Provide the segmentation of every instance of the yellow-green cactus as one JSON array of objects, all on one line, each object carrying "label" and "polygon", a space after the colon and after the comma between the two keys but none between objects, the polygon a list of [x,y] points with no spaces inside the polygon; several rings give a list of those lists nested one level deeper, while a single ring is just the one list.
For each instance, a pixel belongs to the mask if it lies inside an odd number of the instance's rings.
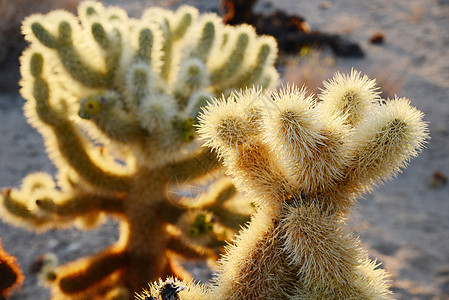
[{"label": "yellow-green cactus", "polygon": [[32,174],[25,178],[21,189],[4,188],[0,197],[0,215],[4,220],[38,231],[75,225],[93,227],[107,215],[117,216],[120,221],[120,240],[97,255],[56,268],[51,284],[53,297],[65,299],[126,298],[150,281],[166,275],[187,275],[182,268],[177,267],[174,257],[210,258],[215,256],[214,246],[221,245],[229,230],[249,217],[227,209],[224,204],[236,193],[233,185],[224,178],[193,204],[169,193],[174,185],[180,185],[209,176],[220,167],[216,153],[210,148],[201,148],[195,137],[195,128],[201,108],[215,95],[226,94],[245,85],[270,86],[275,84],[278,75],[273,65],[277,49],[273,37],[257,36],[253,28],[246,26],[233,27],[224,25],[215,14],[200,15],[195,8],[184,6],[173,12],[159,8],[148,8],[139,19],[129,18],[123,9],[115,7],[104,8],[99,2],[87,1],[80,4],[77,16],[61,10],[51,12],[46,15],[33,15],[24,20],[23,31],[30,46],[21,56],[22,94],[26,100],[25,113],[31,123],[44,137],[49,155],[59,170],[57,181],[47,174]]},{"label": "yellow-green cactus", "polygon": [[[255,88],[220,100],[208,106],[201,118],[200,132],[210,146],[218,150],[224,159],[224,163],[236,186],[258,202],[258,208],[250,223],[239,235],[220,262],[219,271],[212,286],[207,290],[195,284],[181,281],[166,281],[177,290],[178,299],[369,299],[387,299],[392,297],[388,284],[388,274],[376,262],[369,259],[359,240],[345,225],[345,220],[359,197],[374,186],[394,176],[421,150],[428,135],[422,113],[410,105],[409,99],[401,98],[381,100],[374,81],[353,70],[350,75],[338,74],[326,84],[318,100],[292,85],[278,91],[263,92]],[[159,299],[165,284],[150,284],[150,289],[140,295],[140,299]]]}]

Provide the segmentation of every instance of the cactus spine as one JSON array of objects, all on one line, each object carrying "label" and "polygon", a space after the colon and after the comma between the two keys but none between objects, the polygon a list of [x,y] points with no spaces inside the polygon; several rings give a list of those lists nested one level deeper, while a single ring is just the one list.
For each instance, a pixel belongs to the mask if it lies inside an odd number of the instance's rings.
[{"label": "cactus spine", "polygon": [[[241,231],[220,262],[220,269],[209,291],[201,291],[201,286],[179,281],[170,284],[178,288],[178,299],[389,299],[392,295],[388,288],[387,273],[374,261],[370,260],[357,237],[346,228],[345,220],[359,197],[377,184],[389,179],[405,167],[410,158],[416,156],[428,136],[426,123],[422,121],[423,114],[410,105],[410,100],[403,98],[381,100],[374,81],[353,70],[349,75],[336,74],[334,78],[326,83],[319,101],[294,86],[288,86],[278,91],[263,92],[259,89],[249,89],[210,104],[201,116],[200,132],[207,145],[217,150],[224,159],[224,163],[236,186],[257,201],[258,208],[249,225]],[[163,284],[152,284],[140,298],[160,294]]]},{"label": "cactus spine", "polygon": [[[120,240],[100,253],[57,268],[51,284],[53,299],[127,299],[149,281],[165,275],[186,275],[185,270],[176,266],[174,257],[210,258],[215,256],[214,246],[221,243],[227,228],[234,228],[248,217],[228,210],[222,205],[236,193],[234,187],[225,179],[193,206],[183,199],[168,194],[174,184],[182,184],[206,177],[220,168],[216,152],[210,148],[200,148],[195,139],[195,130],[200,110],[214,95],[225,94],[242,87],[241,77],[247,78],[244,84],[271,86],[276,82],[278,75],[273,66],[277,48],[273,38],[257,35],[250,26],[233,27],[222,25],[219,18],[212,14],[200,15],[195,8],[184,6],[173,12],[158,8],[147,9],[140,19],[129,18],[123,9],[115,7],[104,8],[99,2],[87,1],[80,4],[77,17],[60,9],[45,15],[33,15],[24,20],[23,31],[30,46],[21,56],[22,94],[26,100],[25,113],[31,123],[44,136],[48,153],[60,171],[56,181],[48,174],[32,174],[25,178],[21,189],[5,188],[1,194],[0,216],[11,223],[24,226],[37,231],[78,225],[89,227],[97,225],[106,214],[120,219]],[[214,224],[212,215],[218,215],[224,226]],[[252,51],[259,53],[257,57],[251,55]]]}]

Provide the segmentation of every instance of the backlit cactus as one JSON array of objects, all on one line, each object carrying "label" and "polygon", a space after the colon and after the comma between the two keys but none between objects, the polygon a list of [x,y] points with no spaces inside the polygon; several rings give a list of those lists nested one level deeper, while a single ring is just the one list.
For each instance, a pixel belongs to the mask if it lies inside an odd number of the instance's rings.
[{"label": "backlit cactus", "polygon": [[215,14],[200,15],[195,8],[184,6],[173,12],[158,8],[147,9],[140,19],[129,18],[123,9],[115,7],[104,8],[99,2],[87,1],[80,4],[77,17],[62,10],[28,17],[23,23],[23,31],[30,46],[21,56],[22,94],[26,100],[25,113],[31,123],[43,135],[49,155],[59,170],[57,181],[47,174],[32,174],[25,178],[21,189],[4,189],[1,196],[0,215],[4,220],[39,231],[76,225],[91,227],[99,223],[106,214],[120,219],[120,237],[118,242],[96,255],[57,268],[51,283],[53,297],[64,299],[127,299],[149,281],[165,275],[189,276],[172,257],[210,258],[215,256],[214,247],[222,242],[230,228],[235,228],[248,216],[227,209],[223,204],[235,194],[234,186],[224,178],[193,205],[170,192],[177,184],[182,190],[183,184],[209,176],[220,167],[215,150],[200,147],[195,140],[195,128],[201,108],[214,96],[230,94],[234,90],[249,85],[267,87],[275,84],[278,75],[273,65],[277,53],[274,38],[257,35],[250,26],[225,26]]},{"label": "backlit cactus", "polygon": [[[327,83],[318,100],[293,86],[289,86],[277,91],[263,92],[257,89],[249,89],[209,105],[201,117],[200,133],[207,141],[206,145],[216,149],[223,156],[225,166],[238,188],[257,201],[258,208],[250,223],[237,237],[235,244],[229,247],[226,255],[221,259],[219,271],[210,289],[206,291],[196,284],[178,281],[169,283],[177,289],[179,299],[387,299],[393,296],[389,290],[387,273],[368,257],[359,240],[345,225],[345,221],[357,198],[374,186],[394,176],[421,150],[428,135],[422,113],[410,105],[409,100],[402,98],[381,100],[375,82],[353,70],[350,75],[338,74]],[[140,295],[140,300],[160,293],[164,284],[150,284],[150,289]]]},{"label": "backlit cactus", "polygon": [[20,268],[17,263],[17,259],[9,254],[3,249],[1,239],[0,240],[0,299],[5,299],[4,297],[10,296],[13,291],[18,289],[21,285],[23,283],[24,277]]}]

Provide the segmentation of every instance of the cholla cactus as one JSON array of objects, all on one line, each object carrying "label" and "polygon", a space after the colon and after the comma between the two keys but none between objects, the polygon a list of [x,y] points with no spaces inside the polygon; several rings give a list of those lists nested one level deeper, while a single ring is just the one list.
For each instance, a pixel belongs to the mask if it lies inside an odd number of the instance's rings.
[{"label": "cholla cactus", "polygon": [[[200,109],[213,95],[226,94],[245,85],[271,86],[275,83],[278,75],[273,66],[277,46],[271,37],[257,36],[250,26],[224,26],[215,14],[199,15],[195,8],[183,6],[174,13],[160,8],[149,8],[140,19],[129,18],[124,11],[116,7],[105,8],[100,3],[88,1],[79,5],[78,17],[63,11],[53,11],[46,15],[34,15],[27,18],[22,26],[25,37],[31,44],[21,57],[22,93],[27,100],[24,113],[45,138],[47,150],[60,172],[56,182],[47,174],[32,174],[25,178],[21,189],[4,189],[1,196],[0,215],[7,221],[39,231],[78,224],[92,228],[105,215],[117,216],[120,221],[120,237],[118,242],[97,255],[56,268],[51,284],[54,298],[126,298],[151,280],[170,274],[188,276],[173,260],[175,256],[205,258],[216,256],[211,246],[221,244],[228,227],[235,227],[249,216],[227,210],[224,203],[235,194],[235,187],[224,179],[192,206],[169,193],[173,185],[187,183],[212,173],[220,167],[215,151],[195,143],[195,129]],[[223,227],[215,224],[216,214]]]},{"label": "cholla cactus", "polygon": [[[369,259],[358,238],[345,227],[345,219],[355,203],[355,198],[398,173],[422,147],[427,135],[427,126],[422,120],[422,113],[409,105],[409,99],[380,100],[374,81],[354,71],[349,75],[338,74],[327,83],[318,101],[292,86],[266,93],[253,89],[223,99],[208,107],[202,116],[200,131],[208,145],[218,150],[237,187],[258,201],[259,207],[250,224],[242,231],[221,261],[220,269],[214,285],[208,293],[202,292],[199,286],[177,281],[171,285],[177,287],[180,299],[384,299],[390,297],[386,272]],[[147,294],[156,294],[162,285],[151,285]]]},{"label": "cholla cactus", "polygon": [[11,294],[13,290],[18,288],[22,284],[24,277],[21,270],[17,263],[17,259],[6,252],[2,247],[1,238],[0,240],[0,299],[3,299]]}]

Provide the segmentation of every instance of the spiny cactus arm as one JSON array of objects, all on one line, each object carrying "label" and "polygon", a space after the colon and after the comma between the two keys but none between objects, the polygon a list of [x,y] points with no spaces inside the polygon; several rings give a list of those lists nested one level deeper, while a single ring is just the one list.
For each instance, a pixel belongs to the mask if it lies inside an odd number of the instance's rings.
[{"label": "spiny cactus arm", "polygon": [[55,294],[60,294],[68,297],[85,294],[95,294],[97,289],[103,285],[107,285],[113,274],[127,264],[127,254],[113,246],[92,257],[79,259],[80,260],[59,267],[55,269],[55,278],[51,283]]},{"label": "spiny cactus arm", "polygon": [[0,209],[3,217],[13,223],[25,226],[30,227],[34,230],[45,230],[72,225],[73,220],[78,218],[87,219],[84,221],[91,221],[90,225],[94,225],[95,221],[94,215],[98,217],[100,212],[105,212],[118,215],[122,214],[124,206],[123,198],[107,197],[89,194],[65,193],[57,190],[52,186],[47,184],[46,179],[43,174],[31,174],[25,178],[24,182],[20,190],[12,189],[4,189],[0,197],[2,205]]},{"label": "spiny cactus arm", "polygon": [[172,58],[173,52],[173,42],[171,36],[170,25],[169,20],[165,19],[163,24],[161,24],[161,28],[163,35],[164,42],[163,43],[161,61],[162,59],[161,74],[161,78],[162,78],[166,81],[168,81],[171,72],[171,67],[173,63],[172,60],[174,59]]},{"label": "spiny cactus arm", "polygon": [[389,179],[399,173],[407,164],[410,159],[416,156],[423,148],[424,144],[428,138],[428,132],[427,123],[423,121],[423,113],[410,105],[410,101],[405,98],[396,98],[391,100],[387,100],[385,104],[373,108],[360,126],[356,128],[353,144],[354,150],[351,161],[348,168],[347,175],[343,183],[349,186],[356,185],[363,188],[363,191],[370,190],[373,185],[377,184]]},{"label": "spiny cactus arm", "polygon": [[210,73],[207,66],[207,61],[214,58],[214,54],[218,49],[217,44],[219,39],[220,33],[223,29],[219,18],[214,14],[208,14],[203,16],[199,21],[195,23],[185,38],[185,42],[187,46],[187,50],[182,55],[180,67],[174,86],[174,94],[180,108],[184,108],[189,98],[196,92],[204,91],[210,84]]},{"label": "spiny cactus arm", "polygon": [[140,61],[150,65],[155,74],[159,74],[162,63],[161,61],[163,41],[163,32],[161,28],[155,23],[147,22],[143,21],[143,22],[136,24],[136,28],[132,32],[131,40],[137,50],[134,55],[132,62],[134,63]]},{"label": "spiny cactus arm", "polygon": [[83,194],[79,195],[74,195],[61,200],[56,201],[53,199],[45,197],[36,200],[36,205],[42,210],[57,217],[68,221],[77,217],[96,212],[104,212],[116,215],[122,215],[125,206],[122,198],[103,197],[95,195]]},{"label": "spiny cactus arm", "polygon": [[251,222],[237,237],[234,245],[228,248],[225,256],[220,261],[219,272],[211,291],[212,299],[336,299],[387,299],[389,294],[385,271],[376,269],[376,264],[370,261],[359,247],[359,243],[343,227],[338,218],[322,211],[317,203],[302,203],[299,209],[296,205],[286,204],[281,211],[271,207],[262,207],[253,216]]},{"label": "spiny cactus arm", "polygon": [[198,35],[196,39],[192,37],[195,41],[191,51],[187,57],[195,57],[206,63],[213,48],[217,40],[217,31],[222,30],[219,18],[214,14],[207,14],[202,16],[202,19],[195,26],[192,30],[196,31]]},{"label": "spiny cactus arm", "polygon": [[141,107],[146,102],[150,102],[154,99],[147,99],[150,97],[156,97],[165,93],[165,84],[159,77],[159,75],[154,73],[153,65],[150,65],[147,61],[143,62],[142,60],[137,59],[135,63],[131,64],[126,72],[125,79],[125,85],[127,90],[125,99],[127,107],[131,112],[138,114]]},{"label": "spiny cactus arm", "polygon": [[109,35],[102,24],[98,22],[96,22],[91,25],[91,29],[92,35],[98,44],[104,52],[104,59],[106,67],[105,73],[106,79],[107,87],[112,88],[112,87],[119,88],[122,83],[114,82],[114,77],[117,70],[119,69],[122,52],[122,33],[118,29],[114,29]]},{"label": "spiny cactus arm", "polygon": [[209,92],[205,91],[198,91],[191,95],[191,96],[188,100],[187,106],[186,110],[189,116],[193,121],[193,124],[198,125],[199,121],[199,117],[204,106],[205,107],[209,102],[213,101],[213,94]]},{"label": "spiny cactus arm", "polygon": [[[264,136],[267,143],[282,159],[282,163],[286,166],[295,189],[306,195],[314,194],[335,185],[337,181],[343,178],[343,172],[347,162],[346,156],[350,146],[344,143],[349,134],[349,127],[343,125],[343,119],[320,111],[314,107],[314,98],[306,96],[306,90],[290,86],[282,88],[279,92],[271,92],[269,98],[274,100],[275,108],[264,111]],[[271,101],[267,99],[263,101]]]},{"label": "spiny cactus arm", "polygon": [[197,18],[198,16],[198,10],[192,6],[188,6],[184,5],[186,6],[181,6],[175,13],[175,20],[172,32],[172,36],[174,41],[181,40],[179,39],[183,38],[187,31]]},{"label": "spiny cactus arm", "polygon": [[64,21],[60,23],[59,32],[59,37],[54,37],[51,33],[47,31],[43,25],[37,22],[32,23],[31,28],[34,35],[39,41],[43,45],[51,49],[55,49],[64,65],[65,68],[73,78],[79,81],[86,86],[96,88],[106,87],[108,82],[105,74],[92,68],[85,63],[78,52],[73,46],[71,38],[72,29],[69,23]]},{"label": "spiny cactus arm", "polygon": [[38,129],[42,127],[42,132],[47,138],[47,148],[53,153],[61,156],[63,162],[67,164],[75,170],[79,174],[82,179],[95,186],[106,190],[115,191],[126,191],[129,184],[129,176],[125,175],[115,174],[97,165],[89,155],[84,141],[75,125],[68,119],[66,113],[54,104],[56,95],[52,95],[44,70],[44,58],[42,54],[34,51],[29,51],[22,56],[23,92],[25,97],[28,99],[25,109],[27,114],[31,121]]},{"label": "spiny cactus arm", "polygon": [[30,229],[35,230],[41,228],[45,228],[46,223],[48,222],[48,218],[40,215],[31,209],[26,196],[20,193],[19,194],[14,190],[10,188],[2,189],[0,196],[0,213],[2,217],[7,221],[11,223],[30,228]]},{"label": "spiny cactus arm", "polygon": [[352,69],[350,75],[337,72],[333,78],[323,83],[324,88],[318,98],[323,101],[319,105],[322,110],[327,112],[331,115],[335,114],[343,117],[345,123],[354,126],[363,120],[371,108],[373,104],[380,102],[379,93],[380,95],[379,87],[376,86],[376,81],[369,79],[366,75],[362,76],[360,72]]},{"label": "spiny cactus arm", "polygon": [[[273,65],[274,60],[276,59],[277,51],[276,41],[272,37],[266,36],[258,37],[258,40],[253,47],[252,53],[256,53],[254,61],[248,67],[243,73],[236,77],[235,84],[237,87],[242,89],[254,85],[259,85],[261,82],[263,88],[267,88],[270,86],[265,84],[261,79],[263,75],[264,70],[269,66]],[[272,81],[270,85],[274,83]]]},{"label": "spiny cactus arm", "polygon": [[235,44],[226,60],[219,65],[211,69],[211,81],[212,85],[222,85],[226,81],[233,77],[241,69],[244,62],[245,54],[247,50],[248,46],[254,37],[254,29],[249,26],[239,26],[237,30],[232,36],[235,37]]},{"label": "spiny cactus arm", "polygon": [[[55,51],[64,68],[72,78],[86,86],[92,88],[103,88],[112,87],[113,83],[113,77],[119,65],[122,51],[121,38],[121,32],[117,29],[113,29],[111,33],[107,33],[103,25],[99,22],[95,22],[82,25],[90,26],[90,33],[94,42],[95,40],[103,53],[101,58],[105,67],[98,66],[93,66],[85,61],[84,57],[86,53],[81,53],[74,45],[73,32],[88,34],[87,28],[80,27],[76,18],[71,14],[60,11],[55,11],[45,16],[39,15],[35,15],[26,19],[23,26],[25,36],[32,44],[37,42],[46,47]],[[58,21],[56,36],[42,25],[47,23],[52,24]],[[93,62],[92,53],[89,53],[90,59]],[[96,57],[97,60],[101,59]]]},{"label": "spiny cactus arm", "polygon": [[21,270],[17,263],[17,259],[9,254],[3,249],[1,239],[0,240],[0,299],[7,297],[16,289],[23,283],[24,277]]},{"label": "spiny cactus arm", "polygon": [[216,149],[220,155],[224,157],[225,165],[234,178],[237,188],[251,192],[258,199],[267,199],[267,195],[270,195],[270,201],[274,199],[281,201],[292,192],[286,175],[279,164],[274,158],[276,157],[268,147],[261,140],[259,127],[261,115],[256,103],[260,97],[260,90],[253,89],[241,94],[241,97],[247,99],[238,104],[235,100],[236,95],[232,95],[226,99],[221,99],[208,106],[200,117],[200,126],[198,131],[202,138],[206,140],[206,145]]},{"label": "spiny cactus arm", "polygon": [[161,30],[162,28],[164,42],[162,48],[162,57],[161,76],[165,81],[170,82],[173,80],[172,73],[173,66],[177,59],[179,59],[179,53],[175,53],[174,44],[182,38],[198,14],[197,10],[191,7],[183,6],[173,15],[166,13],[164,20],[161,24]]},{"label": "spiny cactus arm", "polygon": [[200,59],[196,58],[190,58],[182,61],[175,84],[174,89],[174,95],[180,109],[184,109],[188,103],[189,99],[195,92],[204,90],[206,88],[210,85],[210,81],[208,72],[204,63]]},{"label": "spiny cactus arm", "polygon": [[[213,284],[210,293],[210,299],[216,299],[287,299],[281,294],[274,296],[274,293],[279,290],[281,282],[274,278],[275,274],[284,264],[285,260],[278,249],[279,245],[278,235],[272,218],[280,214],[275,212],[272,207],[262,204],[263,209],[258,209],[255,214],[251,217],[251,222],[245,226],[239,234],[235,236],[233,244],[228,246],[226,250],[226,254],[219,260],[219,265],[217,275],[213,280]],[[294,273],[288,272],[286,274],[287,278],[293,281],[296,279]],[[282,281],[282,286],[286,283]]]},{"label": "spiny cactus arm", "polygon": [[369,259],[366,251],[362,249],[360,242],[354,235],[350,233],[338,215],[333,214],[329,211],[324,211],[320,204],[301,200],[291,199],[291,204],[287,206],[280,222],[281,239],[283,243],[283,250],[290,265],[297,266],[298,282],[303,290],[302,294],[306,299],[315,295],[319,299],[328,299],[334,295],[339,299],[385,299],[392,294],[388,289],[387,276],[383,269],[377,268],[376,264]]},{"label": "spiny cactus arm", "polygon": [[221,165],[216,153],[212,148],[205,147],[200,151],[192,156],[180,161],[169,164],[166,166],[164,166],[162,170],[154,170],[155,174],[160,174],[164,176],[172,183],[181,182],[185,182],[188,180],[193,180],[204,176],[215,170],[219,169]]},{"label": "spiny cactus arm", "polygon": [[100,18],[106,20],[110,21],[115,24],[127,24],[130,20],[125,10],[117,6],[104,7],[102,3],[97,1],[85,0],[80,3],[77,10],[79,18],[83,24],[88,24],[92,20],[96,20]]}]

